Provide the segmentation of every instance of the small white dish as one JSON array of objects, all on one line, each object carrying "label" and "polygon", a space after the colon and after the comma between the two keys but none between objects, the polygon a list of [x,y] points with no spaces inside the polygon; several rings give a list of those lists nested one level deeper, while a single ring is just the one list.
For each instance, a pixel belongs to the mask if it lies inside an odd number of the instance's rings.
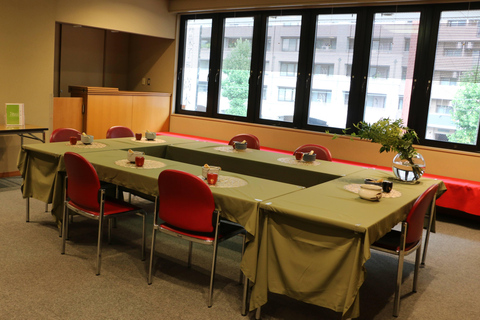
[{"label": "small white dish", "polygon": [[379,201],[382,197],[382,187],[375,185],[367,184],[363,184],[361,185],[358,193],[361,198],[372,201]]}]

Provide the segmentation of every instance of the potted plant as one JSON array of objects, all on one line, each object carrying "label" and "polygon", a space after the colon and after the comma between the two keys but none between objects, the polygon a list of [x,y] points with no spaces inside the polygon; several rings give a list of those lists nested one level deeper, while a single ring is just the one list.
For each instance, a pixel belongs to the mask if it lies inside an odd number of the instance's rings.
[{"label": "potted plant", "polygon": [[[413,146],[414,141],[418,141],[418,137],[415,131],[403,125],[402,119],[394,120],[387,118],[383,118],[372,124],[361,122],[353,125],[358,131],[351,133],[351,137],[357,137],[361,139],[369,140],[374,143],[378,143],[381,145],[380,149],[380,153],[394,151],[398,153],[393,160],[393,172],[398,179],[405,181],[416,181],[423,175],[425,168],[425,162],[422,156],[416,150]],[[346,133],[348,129],[343,131]]]}]

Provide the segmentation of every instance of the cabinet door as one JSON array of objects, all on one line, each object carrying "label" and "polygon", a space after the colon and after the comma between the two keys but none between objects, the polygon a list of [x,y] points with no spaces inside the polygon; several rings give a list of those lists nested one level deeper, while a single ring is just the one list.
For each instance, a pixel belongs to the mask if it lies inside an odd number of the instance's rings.
[{"label": "cabinet door", "polygon": [[132,127],[130,128],[135,132],[141,132],[143,133],[147,130],[157,132],[169,130],[170,100],[170,96],[134,96],[133,99]]},{"label": "cabinet door", "polygon": [[132,127],[132,96],[128,95],[88,95],[88,105],[86,111],[86,115],[87,119],[86,124],[86,134],[94,135],[95,139],[102,139],[106,138],[106,131],[112,126],[126,126],[130,128]]}]

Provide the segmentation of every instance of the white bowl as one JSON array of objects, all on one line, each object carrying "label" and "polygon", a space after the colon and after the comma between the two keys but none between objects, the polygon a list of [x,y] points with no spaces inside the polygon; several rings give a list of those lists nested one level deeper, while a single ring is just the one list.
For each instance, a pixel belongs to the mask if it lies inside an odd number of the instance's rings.
[{"label": "white bowl", "polygon": [[246,143],[238,142],[234,142],[234,146],[236,150],[243,150],[247,149],[247,143],[245,142]]},{"label": "white bowl", "polygon": [[147,140],[155,140],[156,136],[156,132],[145,132],[145,136]]},{"label": "white bowl", "polygon": [[303,158],[304,161],[307,162],[312,162],[316,160],[316,154],[312,154],[304,153]]},{"label": "white bowl", "polygon": [[138,156],[144,156],[145,153],[143,152],[137,151],[133,151],[133,153],[131,153],[127,151],[127,160],[132,163],[136,162],[135,161],[135,158]]},{"label": "white bowl", "polygon": [[382,187],[376,185],[366,184],[362,184],[361,186],[360,184],[359,196],[364,199],[372,201],[379,201],[382,196]]},{"label": "white bowl", "polygon": [[81,142],[84,144],[89,144],[93,143],[94,139],[94,136],[92,135],[81,135]]}]

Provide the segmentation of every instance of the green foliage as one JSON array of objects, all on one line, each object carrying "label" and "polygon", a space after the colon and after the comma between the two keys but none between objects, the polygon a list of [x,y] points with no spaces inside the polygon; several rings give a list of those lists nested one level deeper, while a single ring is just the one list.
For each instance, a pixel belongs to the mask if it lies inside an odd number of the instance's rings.
[{"label": "green foliage", "polygon": [[248,99],[248,94],[251,57],[251,44],[249,40],[238,39],[235,43],[234,48],[223,62],[223,67],[222,71],[228,76],[222,80],[222,95],[230,100],[230,105],[226,112],[231,115],[246,116],[247,114],[247,108],[246,103]]},{"label": "green foliage", "polygon": [[479,71],[472,71],[462,75],[461,82],[462,87],[456,94],[452,102],[453,107],[452,120],[456,125],[457,130],[452,134],[448,134],[448,140],[452,142],[468,144],[476,144],[480,113],[480,86]]},{"label": "green foliage", "polygon": [[[400,154],[401,159],[408,160],[412,165],[413,163],[412,158],[417,154],[416,150],[413,146],[414,141],[418,141],[418,137],[415,131],[403,125],[403,120],[400,119],[393,121],[387,118],[383,118],[372,124],[361,122],[353,125],[358,131],[351,134],[352,137],[358,137],[361,139],[369,140],[374,143],[378,143],[381,145],[380,149],[380,153],[394,151]],[[347,129],[343,131],[345,133],[350,129]]]}]

